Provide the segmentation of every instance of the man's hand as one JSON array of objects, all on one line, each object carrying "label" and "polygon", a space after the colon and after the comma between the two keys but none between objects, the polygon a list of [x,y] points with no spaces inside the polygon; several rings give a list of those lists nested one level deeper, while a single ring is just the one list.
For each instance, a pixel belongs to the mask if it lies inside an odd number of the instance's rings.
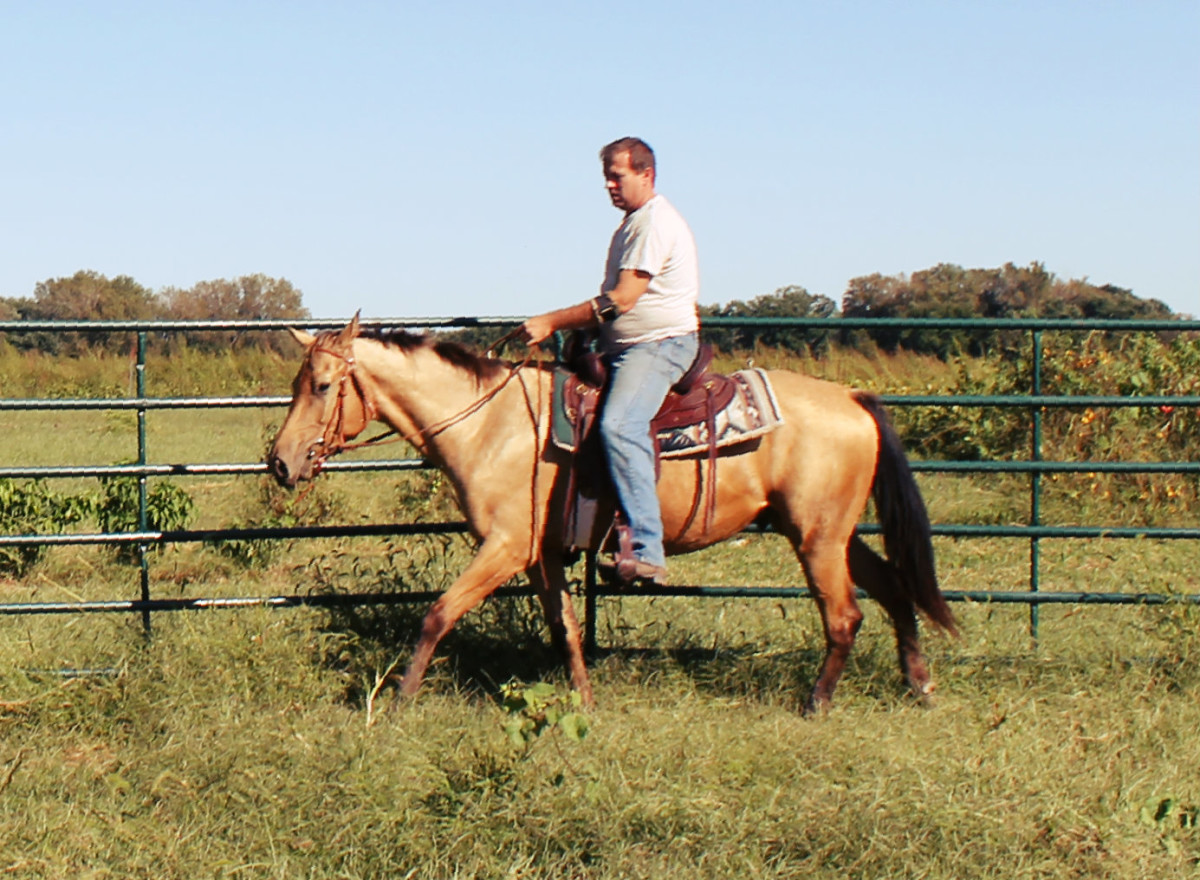
[{"label": "man's hand", "polygon": [[[594,326],[599,322],[591,300],[580,304],[529,318],[520,326],[518,338],[528,345],[537,345],[555,332],[579,329]],[[621,270],[618,277],[618,284],[609,294],[621,314],[630,310],[647,290],[651,279],[650,274],[640,270]]]},{"label": "man's hand", "polygon": [[538,344],[556,332],[578,329],[594,325],[596,321],[590,302],[580,304],[529,318],[519,328],[519,338],[530,346]]},{"label": "man's hand", "polygon": [[553,313],[549,313],[529,318],[521,325],[519,338],[529,346],[537,345],[553,334],[558,329],[552,317]]}]

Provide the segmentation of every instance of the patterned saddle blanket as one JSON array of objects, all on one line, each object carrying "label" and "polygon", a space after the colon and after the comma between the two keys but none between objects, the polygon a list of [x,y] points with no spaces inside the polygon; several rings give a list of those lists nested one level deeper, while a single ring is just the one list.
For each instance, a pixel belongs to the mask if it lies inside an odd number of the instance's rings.
[{"label": "patterned saddle blanket", "polygon": [[[705,372],[685,394],[670,393],[652,423],[660,458],[681,457],[743,443],[766,434],[780,426],[783,418],[765,371],[756,368],[738,371],[728,376]],[[552,439],[556,446],[571,453],[577,452],[590,435],[598,415],[602,389],[586,382],[569,369],[559,368],[555,373],[553,402]]]},{"label": "patterned saddle blanket", "polygon": [[[727,376],[705,372],[712,352],[704,352],[702,358],[670,393],[652,423],[659,459],[701,454],[708,461],[709,474],[705,484],[714,486],[720,449],[745,444],[781,426],[783,418],[766,373],[758,369],[742,370]],[[578,372],[561,366],[556,370],[554,382],[551,439],[555,445],[573,455],[568,477],[563,536],[567,550],[597,549],[620,536],[620,525],[602,520],[603,499],[612,495],[596,427],[601,404],[603,379],[594,372]],[[715,492],[708,491],[704,506],[704,529],[710,528],[715,507]]]}]

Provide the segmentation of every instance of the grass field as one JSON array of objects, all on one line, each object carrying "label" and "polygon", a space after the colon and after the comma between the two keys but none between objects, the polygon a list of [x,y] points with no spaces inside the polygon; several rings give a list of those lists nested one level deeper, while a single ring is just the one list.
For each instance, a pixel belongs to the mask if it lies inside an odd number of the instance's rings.
[{"label": "grass field", "polygon": [[[530,600],[490,600],[446,641],[419,700],[398,706],[375,684],[410,649],[421,609],[203,611],[156,615],[151,640],[132,616],[0,617],[0,874],[21,878],[381,878],[1200,877],[1200,613],[1188,607],[1043,607],[1035,648],[1023,606],[957,604],[964,638],[928,637],[927,649],[939,689],[936,709],[915,707],[900,686],[889,627],[872,604],[832,712],[816,719],[798,715],[821,653],[819,619],[809,602],[754,599],[620,599],[602,601],[589,734],[576,742],[553,728],[519,746],[506,737],[499,687],[512,678],[568,688]],[[339,539],[291,546],[249,569],[211,548],[187,546],[163,550],[150,568],[154,596],[249,595],[312,590],[435,588],[447,585],[472,552],[465,538]],[[1042,541],[1042,588],[1048,590],[1200,592],[1193,541]],[[275,414],[227,411],[149,414],[149,445],[153,461],[256,460]],[[105,463],[131,457],[129,416],[26,415],[6,446],[20,464]],[[385,520],[401,507],[408,517],[453,518],[444,486],[429,474],[324,477],[309,502],[334,521]],[[138,574],[95,547],[53,550],[25,579],[0,582],[2,601],[133,597]],[[678,561],[671,575],[681,583],[795,584],[798,567],[780,538],[748,535]],[[946,590],[1025,589],[1029,543],[1010,539],[936,540],[939,568]],[[1021,522],[1028,514],[1024,480],[921,476],[936,522]],[[179,480],[197,499],[196,527],[255,521],[278,500],[254,477]],[[1045,516],[1065,521],[1128,520],[1131,511],[1061,484],[1047,498]],[[228,393],[280,393],[291,369],[264,362],[227,383]],[[123,381],[120,362],[101,358],[75,376],[46,372],[39,388]],[[944,364],[888,362],[896,382],[933,381]],[[842,380],[860,380],[872,365],[847,358],[827,366]],[[1171,521],[1195,525],[1194,506],[1159,511]],[[201,361],[179,367],[208,394]]]}]

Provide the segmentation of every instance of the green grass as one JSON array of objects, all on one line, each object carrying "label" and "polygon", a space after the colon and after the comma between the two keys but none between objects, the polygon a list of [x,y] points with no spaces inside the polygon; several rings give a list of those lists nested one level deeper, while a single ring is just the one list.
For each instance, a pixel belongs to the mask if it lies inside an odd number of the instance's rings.
[{"label": "green grass", "polygon": [[[1021,620],[1001,609],[964,608],[965,641],[931,640],[931,656],[941,684],[938,709],[912,707],[898,686],[886,630],[873,609],[832,714],[805,720],[795,711],[816,659],[814,618],[796,602],[785,616],[768,602],[685,600],[624,601],[625,640],[659,649],[611,651],[593,666],[600,706],[590,714],[592,733],[580,744],[547,735],[526,752],[505,739],[493,684],[513,669],[566,686],[548,651],[519,631],[462,636],[445,652],[421,698],[369,719],[358,677],[383,672],[388,651],[353,631],[332,631],[321,613],[257,610],[160,616],[152,643],[126,618],[5,621],[8,655],[0,716],[0,868],[17,877],[769,877],[902,876],[951,877],[1195,877],[1200,841],[1193,823],[1200,798],[1195,617],[1160,609],[1079,609],[1040,655],[1022,646]],[[25,671],[88,658],[117,670],[112,675],[71,680]],[[1115,623],[1121,643],[1093,637]]]},{"label": "green grass", "polygon": [[[1200,614],[1185,608],[1043,607],[1040,648],[1031,648],[1026,608],[958,604],[965,638],[928,637],[927,648],[940,691],[933,711],[913,705],[898,682],[889,627],[872,604],[831,714],[807,720],[797,713],[820,658],[820,623],[810,602],[750,599],[627,598],[602,600],[591,734],[579,744],[548,733],[526,750],[507,741],[496,691],[511,676],[567,687],[556,657],[543,643],[534,602],[493,600],[467,618],[440,651],[428,684],[416,702],[395,706],[387,688],[373,704],[371,689],[394,661],[404,661],[419,622],[419,608],[365,608],[350,612],[256,609],[156,615],[149,643],[133,617],[106,615],[4,619],[0,709],[0,869],[18,877],[845,877],[1195,877],[1200,853],[1195,811],[1199,802]],[[196,560],[187,581],[182,553],[170,551],[156,564],[154,589],[252,594],[354,584],[340,561],[358,558],[363,579],[421,570],[437,583],[470,551],[460,539],[418,539],[391,559],[360,562],[375,540],[342,542],[313,565],[246,572]],[[1050,543],[1046,563],[1100,591],[1121,589],[1149,572],[1193,570],[1180,542],[1147,542],[1141,553],[1119,553],[1129,541]],[[678,561],[677,574],[707,583],[793,583],[791,552],[775,536],[749,536]],[[938,541],[946,588],[1004,589],[1023,574],[1022,547],[996,541]],[[96,576],[63,586],[81,594],[110,592],[121,577],[110,563],[95,560]],[[63,679],[55,669],[108,669],[108,674]],[[1174,583],[1195,592],[1195,574]]]},{"label": "green grass", "polygon": [[[0,618],[0,873],[19,878],[398,878],[1200,877],[1200,672],[1200,611],[1183,607],[1043,606],[1035,648],[1025,606],[956,604],[964,638],[926,637],[926,648],[939,689],[937,709],[915,707],[899,681],[890,629],[872,603],[831,714],[813,719],[798,715],[822,654],[819,618],[807,600],[628,598],[601,600],[590,735],[578,744],[549,732],[524,749],[508,741],[497,691],[512,676],[567,687],[557,656],[544,644],[536,603],[525,599],[486,602],[445,641],[418,700],[397,706],[379,678],[407,658],[423,609],[375,607],[339,611],[246,609],[155,615],[149,641],[134,616],[101,614]],[[247,569],[210,547],[178,546],[155,556],[150,573],[154,596],[258,595],[323,590],[441,588],[464,566],[472,547],[461,537],[287,542],[269,564]],[[1042,590],[1198,592],[1194,541],[1041,541]],[[323,477],[307,514],[340,522],[454,518],[444,483],[428,474]],[[152,461],[256,460],[277,413],[227,411],[149,414]],[[31,464],[106,463],[131,456],[126,415],[33,414],[11,438],[13,461]],[[0,602],[134,597],[138,573],[96,548],[61,548],[20,581],[0,581]],[[678,583],[793,585],[797,563],[781,538],[748,535],[672,563]],[[921,475],[920,480],[936,522],[1024,522],[1029,514],[1026,479]],[[1030,545],[1018,539],[935,539],[946,590],[1026,589]],[[179,481],[197,498],[199,527],[260,519],[280,500],[257,478],[197,477]],[[1147,502],[1049,480],[1043,514],[1047,522],[1137,521]],[[847,381],[879,369],[913,384],[934,381],[943,364],[843,357],[821,366]],[[1172,506],[1155,494],[1153,515],[1194,526],[1195,507]],[[114,365],[100,358],[57,381],[79,385]],[[205,361],[178,374],[205,388]]]}]

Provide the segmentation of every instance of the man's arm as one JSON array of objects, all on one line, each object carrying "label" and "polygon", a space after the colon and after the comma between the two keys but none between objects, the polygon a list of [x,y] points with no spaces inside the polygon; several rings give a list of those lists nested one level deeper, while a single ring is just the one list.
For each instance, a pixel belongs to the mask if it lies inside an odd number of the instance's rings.
[{"label": "man's arm", "polygon": [[643,270],[624,269],[619,272],[617,286],[607,292],[621,315],[630,311],[647,289],[652,276]]},{"label": "man's arm", "polygon": [[[582,303],[533,317],[522,324],[524,342],[531,345],[538,344],[555,332],[585,328],[599,323],[592,299]],[[607,292],[619,315],[631,310],[648,287],[652,275],[641,270],[620,270],[616,287]]]}]

